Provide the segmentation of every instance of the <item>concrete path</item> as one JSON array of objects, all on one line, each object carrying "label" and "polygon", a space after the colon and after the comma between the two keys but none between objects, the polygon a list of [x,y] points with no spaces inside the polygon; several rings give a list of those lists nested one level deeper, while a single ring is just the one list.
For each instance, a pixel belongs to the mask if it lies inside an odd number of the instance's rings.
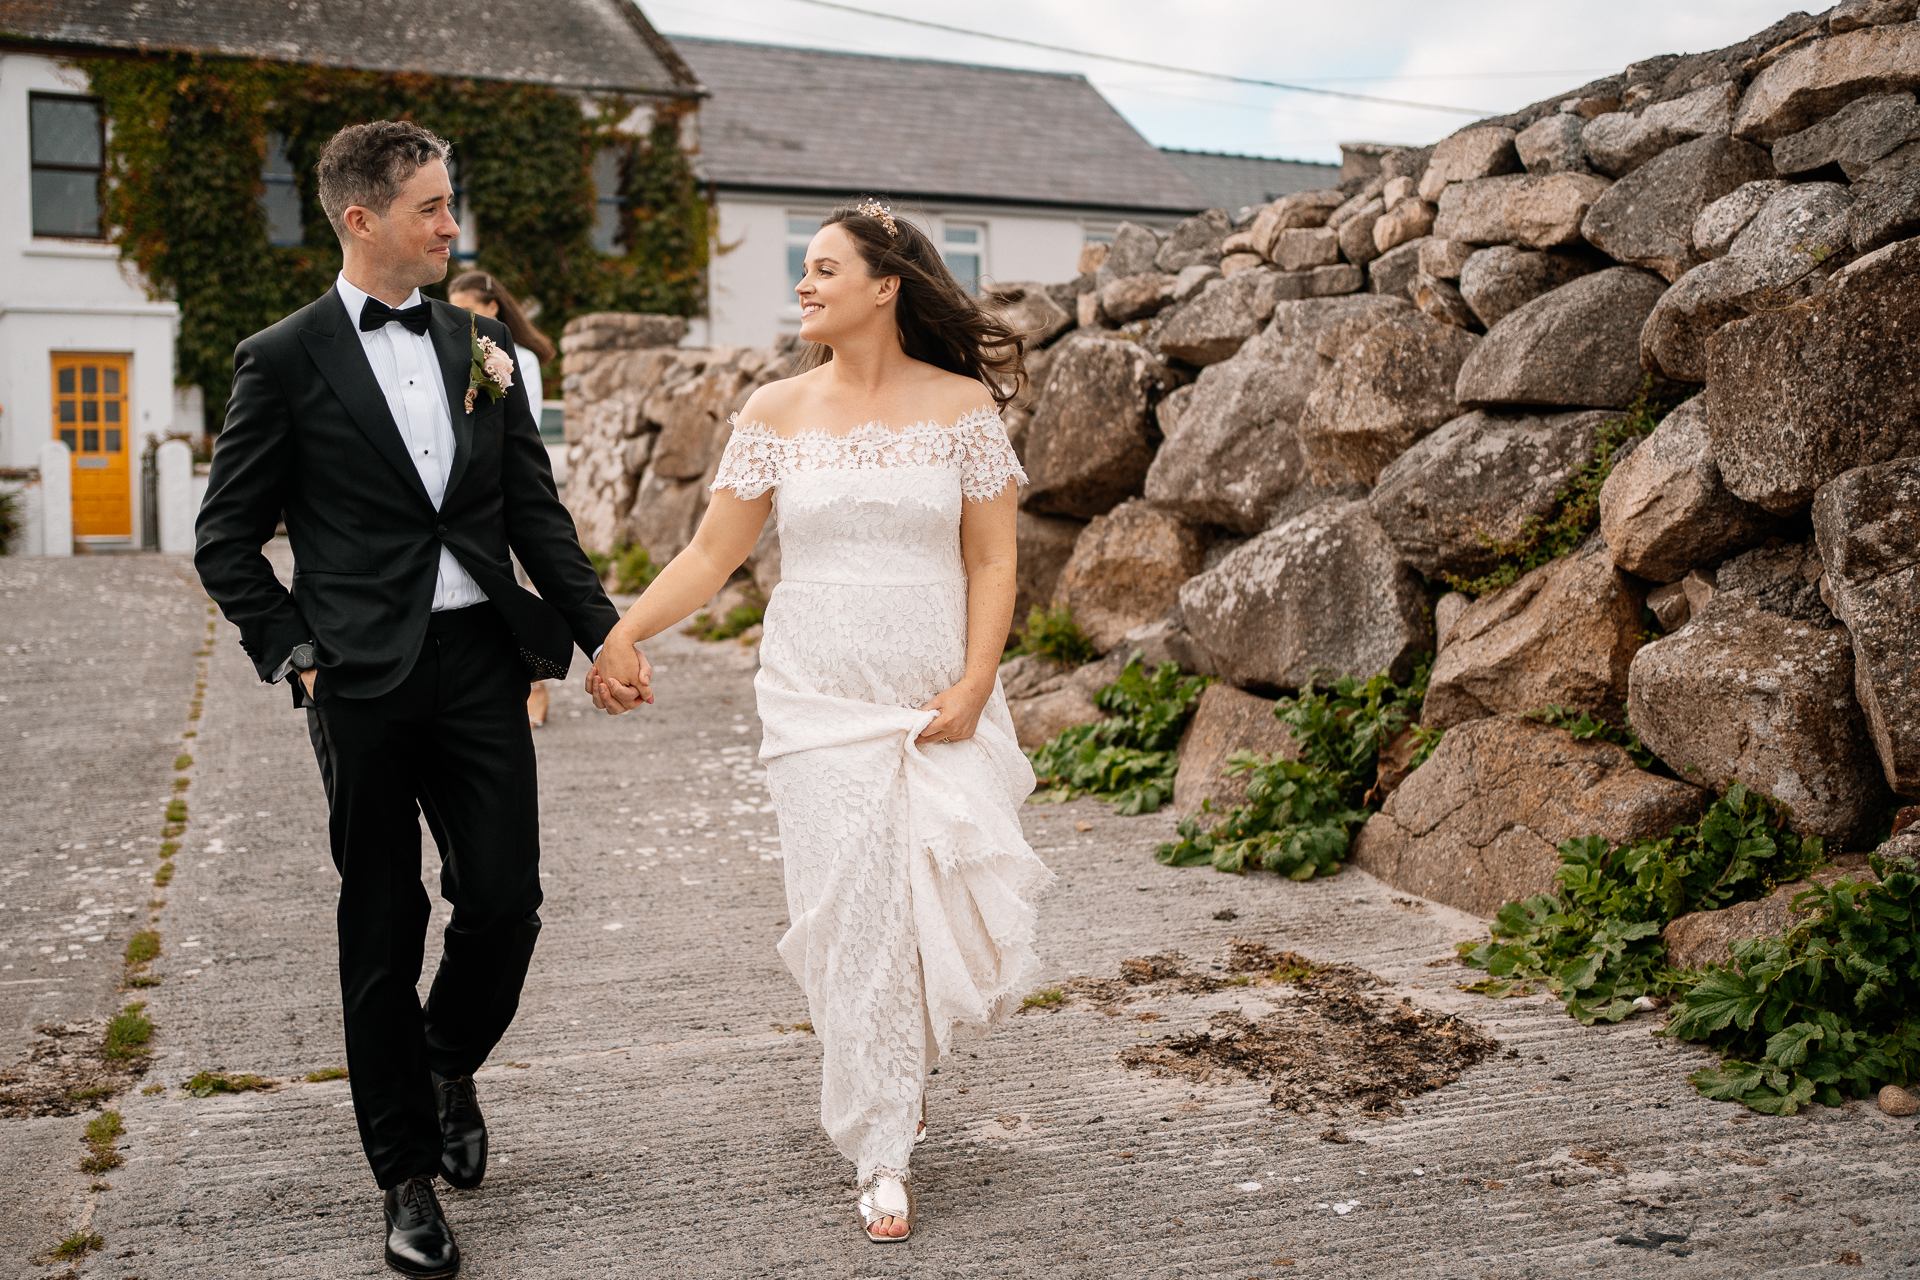
[{"label": "concrete path", "polygon": [[[1651,1021],[1583,1029],[1541,998],[1494,1003],[1456,991],[1451,943],[1479,933],[1479,922],[1353,873],[1307,884],[1154,865],[1170,816],[1118,819],[1094,802],[1029,807],[1028,835],[1061,876],[1040,920],[1048,982],[1116,977],[1121,960],[1175,950],[1209,974],[1236,937],[1370,969],[1391,984],[1381,995],[1472,1019],[1503,1051],[1385,1120],[1278,1111],[1263,1084],[1216,1071],[1204,1084],[1124,1068],[1119,1051],[1204,1027],[1223,1009],[1260,1014],[1287,997],[1260,985],[1182,995],[1163,983],[1109,1013],[1083,997],[1021,1015],[943,1065],[929,1097],[933,1136],[913,1160],[922,1222],[909,1245],[874,1247],[856,1232],[849,1172],[817,1127],[818,1054],[801,997],[772,949],[786,922],[776,828],[760,778],[750,650],[670,636],[654,644],[660,704],[619,720],[595,714],[573,681],[555,688],[553,719],[539,734],[547,921],[518,1021],[479,1079],[495,1152],[485,1188],[444,1194],[475,1280],[577,1277],[1281,1277],[1788,1276],[1858,1259],[1843,1275],[1911,1275],[1920,1262],[1920,1212],[1912,1192],[1916,1127],[1859,1104],[1775,1120],[1700,1099],[1684,1079],[1707,1055],[1651,1036]],[[122,1280],[380,1276],[378,1199],[356,1142],[345,1083],[303,1079],[343,1063],[323,801],[302,720],[279,689],[262,689],[224,621],[217,625],[189,788],[191,822],[161,917],[161,984],[148,990],[159,1094],[120,1096],[125,1163],[95,1192],[78,1169],[83,1118],[1,1121],[0,1190],[23,1209],[0,1227],[0,1275],[55,1275],[28,1259],[83,1223],[105,1241],[79,1274]],[[158,717],[116,737],[98,699],[34,720],[66,750],[109,764],[88,733],[119,743],[116,809],[50,804],[8,824],[6,871],[32,879],[35,906],[73,908],[55,844],[103,839],[114,815],[163,793],[191,694],[200,597],[175,593],[176,565],[151,557],[109,563],[153,587],[120,602],[155,639],[145,683]],[[7,636],[83,632],[108,569],[80,560],[8,579]],[[85,1000],[33,1012],[8,1003],[12,1053],[33,1018],[89,1016],[113,1007],[110,964],[98,964]],[[179,1087],[200,1070],[255,1072],[278,1082],[273,1092],[192,1098]],[[22,754],[8,810],[56,785],[57,771]],[[9,895],[0,930],[10,957],[58,930],[21,925]],[[152,862],[150,807],[118,838]],[[0,732],[22,733],[12,666]],[[101,903],[128,906],[144,891],[118,883]]]}]

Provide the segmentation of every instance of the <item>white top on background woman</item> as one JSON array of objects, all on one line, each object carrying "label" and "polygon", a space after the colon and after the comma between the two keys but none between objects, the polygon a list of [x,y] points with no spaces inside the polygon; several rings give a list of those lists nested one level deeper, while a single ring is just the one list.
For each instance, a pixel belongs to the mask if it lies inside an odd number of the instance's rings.
[{"label": "white top on background woman", "polygon": [[1014,604],[1016,483],[1025,479],[997,413],[1022,376],[1019,340],[961,289],[924,233],[874,203],[833,212],[807,248],[800,337],[816,345],[811,369],[757,390],[737,417],[700,531],[611,632],[587,684],[599,705],[616,712],[650,699],[651,670],[636,646],[701,607],[746,559],[772,509],[776,489],[784,573],[767,606],[756,687],[769,789],[778,811],[791,924],[778,949],[806,993],[823,1054],[822,1121],[835,1146],[857,1165],[861,1225],[874,1242],[904,1241],[912,1228],[909,1153],[923,1132],[925,1079],[960,1025],[986,1026],[1016,1007],[1035,972],[1033,894],[1052,878],[1022,836],[1018,812],[1035,779],[1018,745],[996,674]]}]

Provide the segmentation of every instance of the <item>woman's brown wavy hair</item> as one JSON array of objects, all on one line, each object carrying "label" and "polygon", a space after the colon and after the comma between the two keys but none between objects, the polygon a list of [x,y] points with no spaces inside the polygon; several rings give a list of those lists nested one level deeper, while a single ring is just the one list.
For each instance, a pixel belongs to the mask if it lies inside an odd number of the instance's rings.
[{"label": "woman's brown wavy hair", "polygon": [[556,350],[552,341],[532,324],[521,305],[511,292],[489,273],[475,270],[462,273],[447,285],[447,296],[462,292],[475,294],[483,300],[495,302],[499,309],[496,318],[506,325],[516,345],[533,351],[540,363],[545,364],[553,358]]},{"label": "woman's brown wavy hair", "polygon": [[[895,316],[902,346],[907,356],[983,383],[1001,409],[1014,398],[1025,378],[1023,337],[995,314],[987,310],[957,282],[931,238],[903,217],[895,216],[892,234],[883,221],[848,205],[834,209],[820,225],[840,225],[853,240],[872,278],[894,276],[900,279]],[[831,350],[821,344],[811,344],[801,361],[802,372],[831,360]]]}]

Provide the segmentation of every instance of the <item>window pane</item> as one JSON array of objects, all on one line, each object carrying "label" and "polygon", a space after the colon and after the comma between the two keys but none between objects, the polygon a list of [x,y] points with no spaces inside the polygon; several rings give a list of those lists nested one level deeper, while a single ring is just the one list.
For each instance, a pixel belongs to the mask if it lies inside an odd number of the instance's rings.
[{"label": "window pane", "polygon": [[270,244],[278,246],[293,246],[303,244],[303,227],[301,201],[298,187],[289,182],[268,179],[260,198],[260,204],[267,226],[267,231]]},{"label": "window pane", "polygon": [[86,395],[98,395],[98,367],[92,366],[82,366],[81,371],[81,394]]},{"label": "window pane", "polygon": [[620,165],[621,155],[618,149],[606,148],[596,153],[593,168],[593,176],[597,195],[601,200],[618,199],[620,192]]},{"label": "window pane", "polygon": [[32,160],[37,163],[68,164],[99,167],[102,163],[100,117],[98,103],[34,97],[31,103]]},{"label": "window pane", "polygon": [[980,268],[980,258],[978,254],[964,253],[948,253],[943,255],[947,267],[961,286],[971,293],[977,293]]},{"label": "window pane", "polygon": [[64,367],[57,371],[58,390],[60,394],[67,395],[75,394],[75,370],[71,367]]},{"label": "window pane", "polygon": [[269,133],[266,155],[263,165],[263,176],[293,178],[297,176],[287,153],[286,145],[287,139],[285,135],[278,132]]},{"label": "window pane", "polygon": [[120,392],[120,372],[118,368],[108,367],[102,370],[104,393],[117,396]]},{"label": "window pane", "polygon": [[620,227],[620,207],[617,201],[604,199],[597,202],[595,220],[591,235],[593,245],[599,252],[611,255],[620,252],[618,242]]},{"label": "window pane", "polygon": [[104,402],[104,419],[109,423],[121,421],[120,413],[121,407],[118,399],[110,399]]},{"label": "window pane", "polygon": [[59,432],[60,441],[71,451],[77,451],[78,439],[76,429],[64,429]]},{"label": "window pane", "polygon": [[81,405],[81,422],[92,423],[99,421],[99,402],[95,400],[82,400]]},{"label": "window pane", "polygon": [[[106,453],[117,453],[122,451],[122,432],[117,429],[109,429],[105,431],[106,445]],[[117,415],[109,414],[109,420],[115,420]]]},{"label": "window pane", "polygon": [[94,238],[101,236],[98,174],[35,170],[31,175],[32,230],[34,235]]},{"label": "window pane", "polygon": [[61,400],[59,404],[59,420],[64,423],[71,423],[76,421],[76,403],[72,400]]},{"label": "window pane", "polygon": [[951,244],[974,245],[979,243],[979,232],[977,228],[960,228],[950,227],[945,230],[945,242]]},{"label": "window pane", "polygon": [[94,428],[82,429],[82,453],[99,453],[99,430]]},{"label": "window pane", "polygon": [[790,290],[798,285],[805,275],[805,263],[806,245],[788,245],[787,250],[787,265],[788,285]]},{"label": "window pane", "polygon": [[801,236],[810,237],[817,231],[820,225],[819,220],[799,217],[789,217],[787,224],[788,234]]}]

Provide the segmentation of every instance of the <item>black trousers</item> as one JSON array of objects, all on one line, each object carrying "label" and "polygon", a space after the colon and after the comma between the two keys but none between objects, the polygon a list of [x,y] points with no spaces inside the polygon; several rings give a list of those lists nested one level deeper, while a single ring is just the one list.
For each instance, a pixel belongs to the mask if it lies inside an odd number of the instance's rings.
[{"label": "black trousers", "polygon": [[[528,680],[511,634],[490,604],[432,614],[427,639],[411,673],[392,691],[371,699],[330,698],[321,674],[308,712],[309,729],[329,800],[331,852],[341,877],[338,928],[347,1058],[356,1117],[365,1154],[382,1189],[439,1170],[441,1138],[429,1070],[447,1077],[472,1074],[503,1035],[515,1013],[540,925],[536,759],[525,709]],[[441,893],[453,907],[440,964],[423,1008],[417,994],[431,905],[420,875],[422,813],[441,853]]]}]

